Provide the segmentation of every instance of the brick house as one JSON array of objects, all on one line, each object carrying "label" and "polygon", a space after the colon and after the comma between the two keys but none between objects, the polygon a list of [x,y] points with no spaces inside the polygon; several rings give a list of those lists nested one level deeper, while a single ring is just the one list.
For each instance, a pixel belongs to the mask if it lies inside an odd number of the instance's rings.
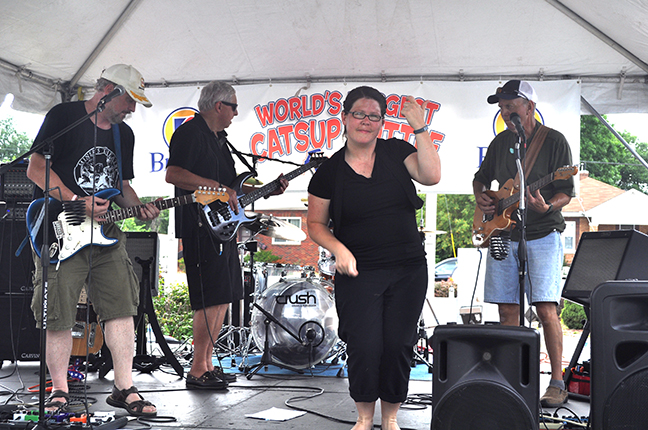
[{"label": "brick house", "polygon": [[562,210],[567,226],[563,235],[565,242],[565,264],[570,265],[575,254],[580,236],[583,232],[596,231],[605,231],[625,229],[635,229],[644,233],[648,233],[648,195],[635,190],[625,191],[592,178],[587,171],[580,171],[580,188],[577,196]]}]

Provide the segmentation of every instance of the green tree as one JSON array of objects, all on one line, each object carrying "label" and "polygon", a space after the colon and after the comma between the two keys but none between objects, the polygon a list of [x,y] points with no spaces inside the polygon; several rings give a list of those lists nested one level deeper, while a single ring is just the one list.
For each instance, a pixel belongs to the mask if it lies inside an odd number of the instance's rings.
[{"label": "green tree", "polygon": [[19,132],[15,129],[12,118],[7,118],[5,119],[0,119],[0,162],[4,163],[12,161],[18,156],[28,151],[31,146],[31,141],[25,133]]},{"label": "green tree", "polygon": [[[161,210],[159,217],[151,221],[143,222],[136,218],[129,218],[119,222],[118,225],[123,231],[138,232],[140,231],[145,232],[151,231],[166,234],[168,233],[169,217],[169,210]],[[148,203],[157,199],[157,197],[141,197],[140,200],[144,203]],[[112,207],[117,207],[114,203]]]},{"label": "green tree", "polygon": [[[580,155],[581,163],[589,173],[590,177],[625,190],[634,189],[644,192],[648,192],[648,171],[612,133],[612,132],[595,117],[590,115],[585,115],[581,117],[580,134],[581,138],[580,149]],[[627,132],[621,132],[620,134],[628,144],[632,145],[636,151],[644,160],[648,159],[648,144],[637,141],[636,137]]]},{"label": "green tree", "polygon": [[437,235],[436,246],[436,252],[437,262],[447,258],[454,257],[457,248],[464,248],[473,247],[472,242],[472,224],[475,207],[475,200],[473,195],[457,194],[439,194],[437,197],[437,229],[447,232],[444,234]]}]

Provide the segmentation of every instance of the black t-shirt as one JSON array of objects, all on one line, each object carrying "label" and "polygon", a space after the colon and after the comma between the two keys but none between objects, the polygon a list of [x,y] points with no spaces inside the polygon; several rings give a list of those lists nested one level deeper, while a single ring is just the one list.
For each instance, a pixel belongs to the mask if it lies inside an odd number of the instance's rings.
[{"label": "black t-shirt", "polygon": [[[382,157],[389,156],[396,163],[401,162],[417,149],[405,141],[393,139],[387,142],[379,138],[377,145],[382,145],[382,151],[377,150],[373,171],[370,179],[359,175],[344,161],[343,154],[338,164],[330,160],[321,165],[311,180],[307,191],[313,195],[331,201],[330,209],[331,217],[334,218],[333,206],[341,201],[341,220],[334,220],[334,235],[354,254],[359,269],[377,269],[419,264],[423,261],[425,253],[416,223],[416,211],[396,175],[403,172],[390,169],[390,162]],[[342,196],[335,197],[337,175],[342,175]]]},{"label": "black t-shirt", "polygon": [[[507,180],[514,178],[517,172],[515,147],[517,142],[517,135],[507,129],[496,136],[490,144],[480,167],[473,178],[488,188],[495,179],[501,188]],[[559,168],[571,165],[572,161],[570,148],[564,135],[554,129],[550,129],[531,171],[527,173],[526,186],[533,184]],[[565,222],[561,211],[554,210],[548,214],[541,214],[529,209],[527,213],[526,239],[531,240],[541,238],[555,230],[562,232],[565,228]],[[574,181],[572,176],[565,180],[557,180],[548,184],[539,190],[546,201],[559,192],[574,197]],[[512,233],[512,239],[516,241],[520,239],[520,233],[516,228]],[[512,215],[513,220],[518,221],[517,210]]]},{"label": "black t-shirt", "polygon": [[[194,118],[181,125],[173,134],[169,147],[169,154],[168,166],[176,166],[187,170],[199,176],[213,180],[231,187],[236,177],[235,164],[226,142],[227,133],[223,131],[216,134],[208,127],[204,119],[200,114],[196,114]],[[187,237],[198,230],[199,215],[196,204],[180,206],[176,210],[176,237],[180,238]],[[191,193],[196,190],[184,190],[175,186],[175,195],[178,196]],[[208,234],[205,230],[202,234]]]},{"label": "black t-shirt", "polygon": [[[113,130],[104,130],[96,127],[89,118],[79,125],[56,139],[51,146],[51,168],[71,191],[81,197],[93,194],[93,173],[95,191],[111,188],[122,189],[119,179],[119,171],[113,135]],[[34,143],[36,145],[70,125],[87,114],[84,102],[72,102],[57,105],[50,110],[45,118]],[[122,165],[122,179],[129,180],[134,177],[133,164],[134,133],[127,124],[119,124]],[[94,135],[96,129],[97,135],[96,147],[94,143]],[[56,191],[52,191],[51,196],[58,198]],[[42,191],[38,190],[36,195],[42,195]],[[42,154],[43,150],[37,151]]]}]

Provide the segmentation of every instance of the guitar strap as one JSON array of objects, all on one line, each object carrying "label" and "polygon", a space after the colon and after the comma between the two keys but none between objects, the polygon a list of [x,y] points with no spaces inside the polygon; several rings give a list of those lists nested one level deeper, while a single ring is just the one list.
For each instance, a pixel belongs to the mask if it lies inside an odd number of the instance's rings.
[{"label": "guitar strap", "polygon": [[255,178],[258,174],[256,170],[257,169],[254,169],[238,150],[230,143],[228,139],[224,139],[226,144],[227,144],[230,149],[241,161],[248,169],[253,175]]},{"label": "guitar strap", "polygon": [[121,148],[120,133],[118,124],[113,124],[112,127],[113,135],[118,166],[119,176],[119,186],[120,194],[123,194],[122,173],[122,165]]},{"label": "guitar strap", "polygon": [[[524,159],[524,165],[525,179],[528,177],[533,167],[550,129],[542,124],[538,123],[538,127],[534,134]],[[515,187],[519,186],[519,172],[515,175],[514,183]]]}]

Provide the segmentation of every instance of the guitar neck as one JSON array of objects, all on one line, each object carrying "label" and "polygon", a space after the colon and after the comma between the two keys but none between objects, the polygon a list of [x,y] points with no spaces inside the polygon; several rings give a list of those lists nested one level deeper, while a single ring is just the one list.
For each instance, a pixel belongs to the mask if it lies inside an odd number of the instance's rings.
[{"label": "guitar neck", "polygon": [[[502,213],[509,207],[519,202],[520,196],[520,192],[518,192],[505,199],[500,200],[498,207],[498,213]],[[539,189],[554,181],[555,172],[553,172],[533,183],[529,185],[530,192],[534,192]]]},{"label": "guitar neck", "polygon": [[[279,178],[267,184],[239,198],[239,203],[241,207],[244,207],[259,199],[268,195],[280,188],[280,183]],[[289,181],[300,175],[315,166],[316,162],[310,162],[283,176],[282,177]]]},{"label": "guitar neck", "polygon": [[[100,221],[99,224],[103,225],[138,216],[140,213],[141,209],[144,205],[132,206],[134,207],[123,208],[112,211],[110,211],[105,215],[104,220]],[[161,200],[157,200],[152,202],[158,209],[163,210],[195,202],[194,194],[187,194],[182,196]]]}]

